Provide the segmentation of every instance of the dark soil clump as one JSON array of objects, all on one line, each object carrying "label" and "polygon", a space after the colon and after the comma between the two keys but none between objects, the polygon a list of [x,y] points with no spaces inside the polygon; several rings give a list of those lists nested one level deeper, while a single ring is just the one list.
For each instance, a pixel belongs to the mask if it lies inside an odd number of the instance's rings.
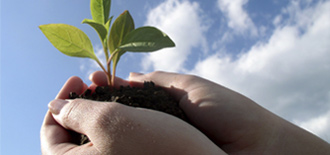
[{"label": "dark soil clump", "polygon": [[[166,92],[162,88],[158,87],[157,88],[153,82],[145,82],[144,87],[140,88],[133,87],[127,86],[126,87],[122,86],[118,89],[112,89],[108,86],[98,86],[93,93],[88,88],[83,94],[79,95],[73,92],[70,94],[69,98],[72,99],[79,98],[88,99],[96,101],[115,102],[134,107],[138,107],[143,108],[150,109],[163,112],[177,117],[185,121],[188,121],[186,116],[179,106],[177,102]],[[82,136],[81,144],[88,142],[88,138],[86,136]]]}]

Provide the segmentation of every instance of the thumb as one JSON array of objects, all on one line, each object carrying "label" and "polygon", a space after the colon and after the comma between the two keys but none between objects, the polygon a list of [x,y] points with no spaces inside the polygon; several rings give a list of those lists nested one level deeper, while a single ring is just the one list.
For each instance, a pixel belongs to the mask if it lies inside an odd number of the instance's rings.
[{"label": "thumb", "polygon": [[89,139],[93,142],[94,138],[100,137],[99,133],[102,133],[102,129],[103,131],[105,127],[101,127],[99,121],[105,112],[109,113],[111,109],[118,109],[112,107],[117,107],[119,104],[112,102],[99,102],[88,100],[79,99],[71,100],[65,100],[57,99],[50,102],[48,106],[54,118],[60,125],[66,129],[74,131],[81,134],[87,135]]}]

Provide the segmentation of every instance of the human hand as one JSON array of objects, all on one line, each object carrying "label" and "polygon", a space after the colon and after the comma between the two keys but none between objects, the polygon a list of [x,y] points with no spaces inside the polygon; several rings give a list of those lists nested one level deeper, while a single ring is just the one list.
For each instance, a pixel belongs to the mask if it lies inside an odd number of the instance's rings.
[{"label": "human hand", "polygon": [[251,100],[235,92],[217,84],[195,76],[161,72],[155,72],[144,75],[142,74],[131,73],[129,81],[140,83],[144,81],[152,81],[157,85],[166,88],[169,93],[176,98],[185,113],[193,125],[205,134],[219,147],[229,154],[330,154],[330,145],[317,137],[302,129],[284,120],[263,108]]},{"label": "human hand", "polygon": [[[159,112],[151,110],[130,107],[113,102],[98,102],[78,99],[76,100],[65,100],[69,93],[73,91],[82,93],[88,87],[79,78],[73,77],[65,84],[56,99],[49,104],[50,111],[46,114],[44,122],[41,129],[41,146],[43,154],[187,154],[225,154],[220,149],[198,130],[186,123],[172,116]],[[68,130],[72,130],[79,133],[87,135],[91,141],[84,145],[73,144],[72,133]],[[93,83],[90,87],[92,90],[97,85],[106,85],[106,80],[101,72],[96,72],[91,77]],[[123,79],[116,83],[127,84]]]}]

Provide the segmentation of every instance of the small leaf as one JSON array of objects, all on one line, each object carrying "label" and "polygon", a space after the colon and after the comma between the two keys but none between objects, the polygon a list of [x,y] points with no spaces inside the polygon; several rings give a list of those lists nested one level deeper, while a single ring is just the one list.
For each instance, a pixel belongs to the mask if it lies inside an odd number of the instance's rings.
[{"label": "small leaf", "polygon": [[[125,36],[134,29],[135,26],[134,23],[133,19],[128,11],[126,10],[115,20],[111,28],[111,29],[108,41],[108,46],[111,54],[120,46]],[[126,52],[121,50],[113,59],[113,69],[115,69],[117,64],[119,60],[121,55],[125,53]]]},{"label": "small leaf", "polygon": [[69,56],[80,57],[87,57],[96,60],[97,58],[94,53],[91,41],[85,33],[79,29],[73,26],[64,24],[49,24],[45,25],[40,25],[39,27],[44,34],[53,45],[60,51],[65,54]]},{"label": "small leaf", "polygon": [[110,35],[108,41],[110,51],[111,54],[116,48],[120,46],[122,41],[127,34],[133,30],[134,30],[135,24],[134,26],[134,22],[129,12],[127,10],[121,14],[114,22],[111,28]]},{"label": "small leaf", "polygon": [[91,14],[94,21],[101,24],[106,24],[106,21],[107,23],[109,17],[111,4],[111,0],[91,0],[90,3]]},{"label": "small leaf", "polygon": [[107,32],[108,32],[104,25],[96,22],[94,20],[88,19],[84,19],[82,22],[82,23],[87,24],[88,24],[94,28],[97,32],[99,35],[101,40],[103,41],[105,40],[107,36]]},{"label": "small leaf", "polygon": [[108,20],[106,24],[105,25],[106,30],[107,28],[107,32],[109,32],[111,21],[112,23],[113,16],[111,16]]},{"label": "small leaf", "polygon": [[119,47],[121,50],[135,52],[150,52],[158,50],[163,48],[170,47],[174,47],[175,45],[173,41],[164,33],[158,29],[154,27],[151,27],[147,26],[145,27],[141,27],[132,31],[127,35],[123,41],[121,46]]}]

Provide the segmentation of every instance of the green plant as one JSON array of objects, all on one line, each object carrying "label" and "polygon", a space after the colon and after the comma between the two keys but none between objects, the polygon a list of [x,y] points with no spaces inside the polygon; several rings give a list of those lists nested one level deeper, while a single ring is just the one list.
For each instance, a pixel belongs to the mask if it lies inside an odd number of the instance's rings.
[{"label": "green plant", "polygon": [[[53,45],[61,52],[69,56],[90,58],[96,61],[98,64],[107,75],[109,85],[113,85],[115,77],[116,69],[118,62],[123,54],[128,51],[133,52],[152,52],[163,48],[175,46],[174,42],[164,33],[156,28],[147,26],[135,29],[133,18],[127,10],[122,13],[114,22],[110,29],[110,26],[113,16],[109,17],[111,5],[111,0],[90,0],[90,6],[92,19],[84,19],[81,23],[87,24],[94,28],[100,37],[107,63],[105,68],[95,54],[91,41],[85,33],[79,29],[73,26],[65,24],[52,24],[40,25],[39,27],[44,34]],[[112,75],[111,72],[111,61],[113,61],[112,68]]]}]

